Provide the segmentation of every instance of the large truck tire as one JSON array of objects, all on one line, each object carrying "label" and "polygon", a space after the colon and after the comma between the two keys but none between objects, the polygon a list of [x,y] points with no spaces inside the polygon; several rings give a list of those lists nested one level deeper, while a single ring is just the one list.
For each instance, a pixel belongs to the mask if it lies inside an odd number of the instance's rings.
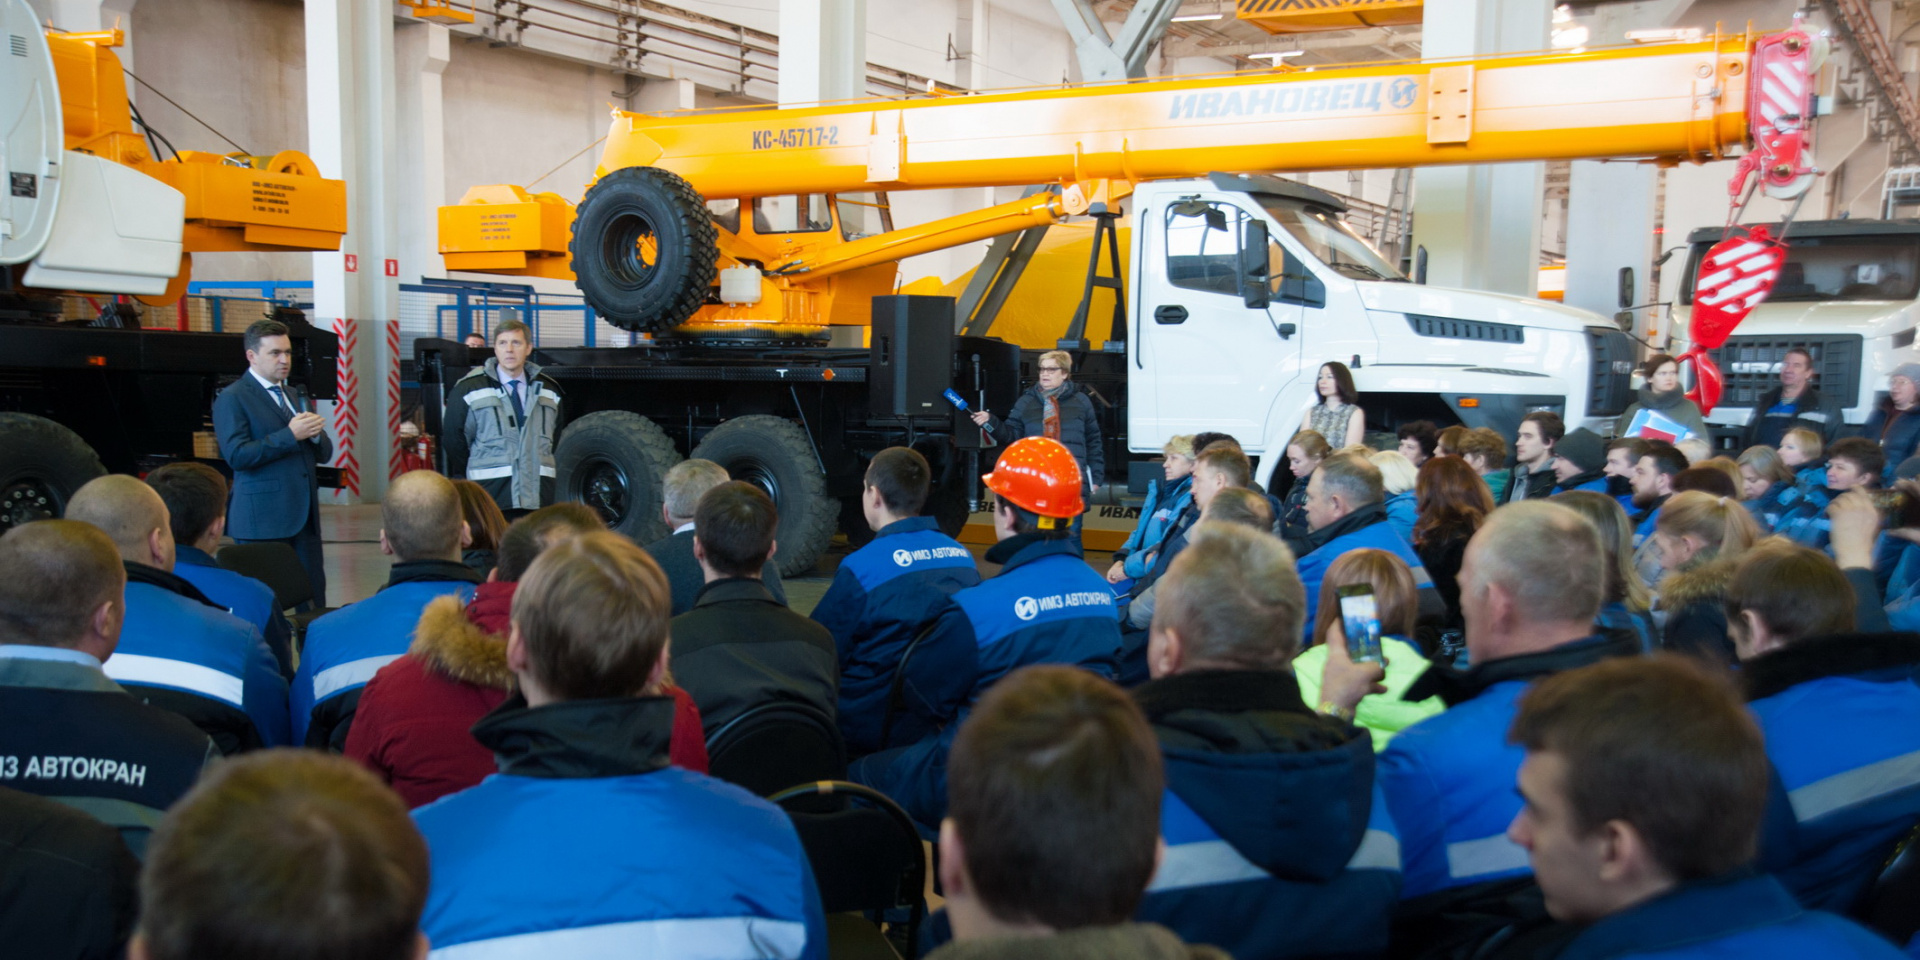
[{"label": "large truck tire", "polygon": [[576,209],[571,244],[571,266],[585,299],[601,317],[623,330],[650,333],[664,332],[686,321],[706,300],[717,276],[717,229],[701,195],[682,177],[660,168],[632,167],[611,171],[590,187]]},{"label": "large truck tire", "polygon": [[661,516],[665,474],[682,459],[665,433],[654,422],[629,411],[602,411],[586,415],[564,428],[555,452],[558,496],[561,500],[583,502],[597,511],[612,529],[643,545],[670,534]]},{"label": "large truck tire", "polygon": [[794,422],[773,416],[757,415],[738,417],[720,424],[699,443],[690,456],[715,462],[727,470],[731,478],[758,486],[772,498],[780,515],[775,562],[782,577],[801,576],[811,570],[832,539],[840,512],[840,502],[827,496],[825,478],[806,433]]},{"label": "large truck tire", "polygon": [[107,472],[94,450],[74,432],[51,420],[28,414],[0,412],[0,533],[26,522],[61,517],[72,494],[89,481]]}]

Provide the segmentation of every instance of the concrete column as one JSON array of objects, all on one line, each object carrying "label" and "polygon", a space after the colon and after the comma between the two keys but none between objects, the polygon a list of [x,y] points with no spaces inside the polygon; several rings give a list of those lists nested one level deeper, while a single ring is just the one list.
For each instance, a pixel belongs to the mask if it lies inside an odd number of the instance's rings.
[{"label": "concrete column", "polygon": [[780,44],[778,98],[781,104],[801,104],[866,97],[866,0],[779,0]]},{"label": "concrete column", "polygon": [[385,260],[399,258],[395,154],[399,144],[395,128],[394,27],[391,6],[382,0],[308,0],[305,6],[309,150],[324,176],[344,178],[348,186],[348,231],[340,252],[313,253],[315,323],[335,328],[341,335],[340,398],[329,413],[338,466],[348,473],[345,502],[378,501],[384,493],[398,404],[398,365],[389,345],[389,330],[398,331],[398,279],[385,276]]},{"label": "concrete column", "polygon": [[399,218],[399,280],[415,283],[420,276],[445,277],[445,270],[438,252],[438,206],[459,200],[458,193],[450,194],[445,175],[445,114],[441,79],[450,61],[450,32],[444,25],[425,23],[401,28],[394,33],[399,130],[405,131],[400,144],[403,157],[397,172],[406,202]]},{"label": "concrete column", "polygon": [[[1419,169],[1415,175],[1414,242],[1428,249],[1428,281],[1435,285],[1473,288],[1530,296],[1536,291],[1544,168],[1540,162]],[[1422,56],[1431,59],[1546,49],[1548,45],[1552,4],[1531,0],[1428,0],[1423,11]]]},{"label": "concrete column", "polygon": [[1618,278],[1621,267],[1633,268],[1636,283],[1633,306],[1651,301],[1650,275],[1655,243],[1654,222],[1658,170],[1649,165],[1621,162],[1574,161],[1571,166],[1566,228],[1566,304],[1611,317],[1618,308]]},{"label": "concrete column", "polygon": [[629,109],[634,112],[655,114],[695,109],[697,105],[696,98],[696,85],[692,79],[649,79],[644,82],[630,99]]}]

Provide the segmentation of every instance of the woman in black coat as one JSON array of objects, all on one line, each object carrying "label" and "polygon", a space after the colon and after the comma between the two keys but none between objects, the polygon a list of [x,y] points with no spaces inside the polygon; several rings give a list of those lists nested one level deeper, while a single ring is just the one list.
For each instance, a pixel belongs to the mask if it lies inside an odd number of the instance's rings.
[{"label": "woman in black coat", "polygon": [[1067,448],[1080,466],[1083,482],[1083,494],[1089,496],[1105,479],[1103,443],[1092,400],[1071,381],[1072,358],[1066,351],[1055,350],[1043,353],[1038,360],[1038,382],[1018,398],[1004,420],[996,418],[986,411],[975,411],[972,416],[974,422],[990,431],[998,443],[1004,446],[1024,437],[1046,436],[1057,440]]}]

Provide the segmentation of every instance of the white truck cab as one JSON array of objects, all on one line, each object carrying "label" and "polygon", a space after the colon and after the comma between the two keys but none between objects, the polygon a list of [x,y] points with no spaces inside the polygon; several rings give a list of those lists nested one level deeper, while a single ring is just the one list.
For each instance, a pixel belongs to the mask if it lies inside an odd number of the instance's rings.
[{"label": "white truck cab", "polygon": [[1583,426],[1605,435],[1632,399],[1629,379],[1635,357],[1633,342],[1606,317],[1529,298],[1415,285],[1340,220],[1346,206],[1330,193],[1276,177],[1216,173],[1207,180],[1144,182],[1134,192],[1127,446],[1135,453],[1155,452],[1172,436],[1210,430],[1231,433],[1253,454],[1262,454],[1257,479],[1264,487],[1311,404],[1319,365],[1332,360],[1350,365],[1372,431],[1419,419],[1492,427],[1510,438],[1527,412],[1552,409],[1572,428]]},{"label": "white truck cab", "polygon": [[[1817,387],[1823,394],[1840,396],[1847,425],[1863,425],[1896,366],[1920,360],[1915,344],[1916,325],[1920,323],[1920,220],[1861,220],[1794,221],[1787,236],[1789,252],[1780,277],[1768,299],[1757,306],[1722,347],[1710,353],[1726,381],[1721,403],[1705,418],[1718,436],[1744,431],[1758,397],[1778,384],[1779,367],[1788,348],[1804,347],[1813,355]],[[1722,227],[1696,229],[1689,236],[1689,256],[1673,315],[1674,354],[1687,350],[1687,327],[1699,265],[1706,251],[1725,236]],[[1778,224],[1769,227],[1778,236]]]}]

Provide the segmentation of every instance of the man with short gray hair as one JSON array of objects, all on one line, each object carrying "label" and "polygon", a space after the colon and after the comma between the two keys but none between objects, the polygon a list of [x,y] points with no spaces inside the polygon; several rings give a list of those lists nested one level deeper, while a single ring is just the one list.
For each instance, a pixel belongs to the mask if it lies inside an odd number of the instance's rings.
[{"label": "man with short gray hair", "polygon": [[[691,610],[706,581],[705,574],[694,554],[695,517],[700,500],[706,493],[731,479],[724,467],[710,460],[687,459],[671,468],[663,479],[662,518],[672,531],[670,535],[647,544],[645,548],[666,574],[671,588],[671,616],[677,616]],[[788,602],[774,562],[770,557],[762,567],[760,581],[783,606]]]},{"label": "man with short gray hair", "polygon": [[[1165,857],[1135,918],[1169,927],[1185,941],[1213,943],[1235,956],[1374,955],[1384,950],[1400,883],[1397,840],[1377,785],[1371,735],[1347,720],[1321,714],[1304,701],[1291,668],[1302,631],[1306,596],[1287,546],[1265,530],[1212,519],[1202,523],[1161,582],[1147,655],[1153,679],[1133,691],[1163,750],[1167,788],[1160,810]],[[1248,805],[1247,797],[1269,797],[1270,803]]]},{"label": "man with short gray hair", "polygon": [[[1507,837],[1507,827],[1523,804],[1512,787],[1525,751],[1505,741],[1520,698],[1534,680],[1610,658],[1639,654],[1639,643],[1631,637],[1610,638],[1594,633],[1593,619],[1601,604],[1604,576],[1602,546],[1594,526],[1568,507],[1545,501],[1520,501],[1497,509],[1469,542],[1460,574],[1461,606],[1471,669],[1464,672],[1433,666],[1403,695],[1410,702],[1439,694],[1450,708],[1399,733],[1380,757],[1379,781],[1400,834],[1405,876],[1402,898],[1457,890],[1508,881],[1531,874],[1526,852]],[[1329,679],[1326,687],[1348,692],[1365,689]],[[1349,665],[1352,669],[1378,671],[1376,664]]]},{"label": "man with short gray hair", "polygon": [[1306,590],[1305,625],[1316,623],[1319,596],[1326,571],[1341,555],[1356,549],[1381,549],[1397,556],[1411,568],[1423,612],[1443,610],[1444,606],[1414,547],[1389,524],[1383,504],[1384,489],[1380,471],[1364,457],[1348,453],[1335,453],[1313,471],[1307,490],[1306,514],[1310,531],[1305,544],[1312,549],[1301,557],[1297,569]]}]

